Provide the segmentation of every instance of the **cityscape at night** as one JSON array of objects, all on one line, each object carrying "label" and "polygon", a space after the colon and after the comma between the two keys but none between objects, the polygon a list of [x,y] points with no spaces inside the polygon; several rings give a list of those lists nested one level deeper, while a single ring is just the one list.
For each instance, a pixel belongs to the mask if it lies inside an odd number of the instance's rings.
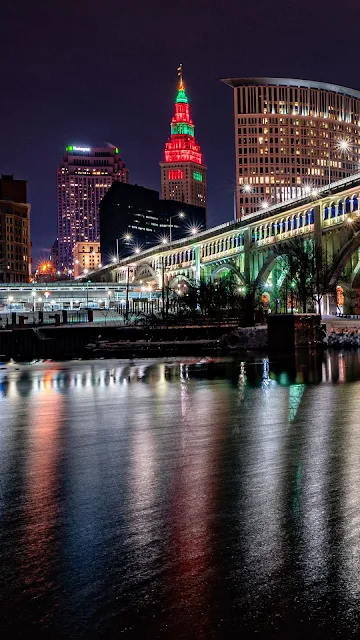
[{"label": "cityscape at night", "polygon": [[360,636],[360,485],[360,83],[356,33],[360,7],[354,0],[315,2],[227,0],[135,3],[100,5],[93,0],[27,3],[15,0],[1,8],[2,42],[0,125],[0,638],[79,639],[220,640],[235,638],[286,639],[295,636],[326,640]]}]

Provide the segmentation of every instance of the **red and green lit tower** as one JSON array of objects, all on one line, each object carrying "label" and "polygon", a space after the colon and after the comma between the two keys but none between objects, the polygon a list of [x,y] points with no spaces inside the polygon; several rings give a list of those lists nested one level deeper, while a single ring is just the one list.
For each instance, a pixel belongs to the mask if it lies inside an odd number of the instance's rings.
[{"label": "red and green lit tower", "polygon": [[178,68],[179,82],[175,105],[175,113],[171,123],[171,134],[165,146],[164,159],[160,164],[161,170],[162,199],[173,200],[206,208],[206,167],[203,162],[200,146],[194,136],[194,124],[190,115],[190,108],[184,85],[182,73],[182,65]]}]

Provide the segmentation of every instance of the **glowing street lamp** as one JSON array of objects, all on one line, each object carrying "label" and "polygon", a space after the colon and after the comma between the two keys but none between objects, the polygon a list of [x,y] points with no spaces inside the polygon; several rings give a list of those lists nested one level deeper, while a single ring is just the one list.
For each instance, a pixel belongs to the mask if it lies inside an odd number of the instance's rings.
[{"label": "glowing street lamp", "polygon": [[191,233],[193,236],[197,234],[199,232],[199,228],[194,226],[194,227],[191,228]]},{"label": "glowing street lamp", "polygon": [[337,146],[339,150],[345,152],[343,151],[347,151],[350,149],[350,145],[348,141],[345,139],[343,139],[339,141]]},{"label": "glowing street lamp", "polygon": [[177,217],[182,218],[186,217],[184,212],[179,212],[179,213],[169,217],[169,228],[170,242],[170,246],[172,242],[172,219]]}]

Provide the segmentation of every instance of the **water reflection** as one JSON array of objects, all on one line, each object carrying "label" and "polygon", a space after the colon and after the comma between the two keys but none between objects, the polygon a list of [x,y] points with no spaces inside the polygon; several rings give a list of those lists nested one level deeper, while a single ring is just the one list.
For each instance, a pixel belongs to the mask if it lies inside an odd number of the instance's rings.
[{"label": "water reflection", "polygon": [[285,360],[219,358],[58,363],[10,364],[0,369],[0,566],[2,578],[0,631],[4,637],[27,634],[30,627],[39,635],[70,638],[127,637],[216,638],[242,636],[287,637],[297,628],[313,637],[349,637],[360,632],[358,605],[360,594],[360,433],[359,426],[360,356],[358,352],[302,353]]}]

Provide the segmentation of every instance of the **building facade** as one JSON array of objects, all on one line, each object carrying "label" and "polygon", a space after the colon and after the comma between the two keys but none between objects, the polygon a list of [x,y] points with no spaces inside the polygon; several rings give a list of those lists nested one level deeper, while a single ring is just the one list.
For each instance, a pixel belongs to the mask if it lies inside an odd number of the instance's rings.
[{"label": "building facade", "polygon": [[203,163],[202,155],[199,143],[195,140],[194,124],[191,118],[190,108],[183,81],[181,66],[179,72],[180,77],[177,96],[175,103],[175,113],[171,123],[171,134],[165,146],[164,159],[160,164],[161,170],[161,192],[163,200],[172,200],[206,208],[206,167]]},{"label": "building facade", "polygon": [[28,282],[31,274],[31,251],[30,228],[30,204],[26,203],[27,197],[26,181],[18,180],[14,180],[12,176],[7,175],[0,178],[0,282]]},{"label": "building facade", "polygon": [[297,79],[271,78],[229,78],[222,81],[234,89],[235,148],[236,152],[236,214],[240,218],[275,203],[284,201],[310,192],[317,188],[358,172],[360,153],[360,92],[336,85]]},{"label": "building facade", "polygon": [[118,148],[110,146],[103,148],[93,148],[70,145],[66,149],[63,159],[58,168],[57,173],[58,232],[59,250],[59,269],[63,272],[73,268],[73,247],[78,242],[98,242],[100,234],[99,223],[99,205],[106,192],[114,181],[129,182],[129,171],[120,156]]},{"label": "building facade", "polygon": [[12,175],[2,175],[0,178],[0,282],[28,282],[31,272],[31,250],[30,227],[30,204],[27,203],[27,181],[14,179]]},{"label": "building facade", "polygon": [[59,245],[58,238],[56,238],[56,239],[53,243],[50,250],[50,261],[56,271],[56,273],[59,269]]},{"label": "building facade", "polygon": [[100,237],[102,261],[107,264],[117,259],[134,253],[162,242],[166,243],[179,238],[206,229],[206,210],[202,207],[198,207],[185,203],[180,203],[173,200],[159,200],[159,192],[139,186],[115,182],[110,188],[100,204]]},{"label": "building facade", "polygon": [[74,266],[74,276],[75,278],[89,271],[92,271],[101,266],[100,242],[77,242],[74,246],[73,250]]}]

